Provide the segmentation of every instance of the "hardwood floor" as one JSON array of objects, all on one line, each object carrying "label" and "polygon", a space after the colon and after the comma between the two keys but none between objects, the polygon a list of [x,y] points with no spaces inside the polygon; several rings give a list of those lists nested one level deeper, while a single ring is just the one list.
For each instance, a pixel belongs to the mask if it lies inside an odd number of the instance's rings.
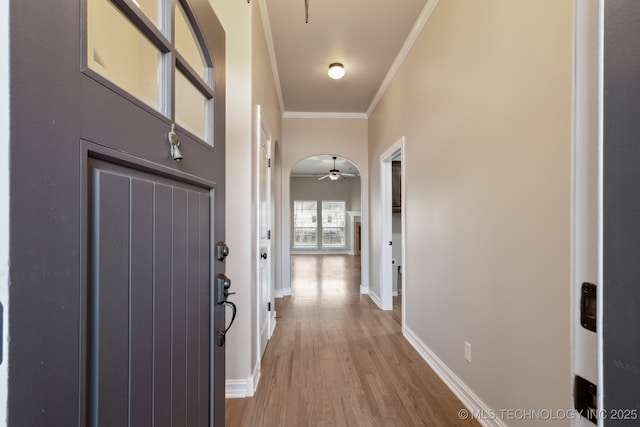
[{"label": "hardwood floor", "polygon": [[400,326],[391,313],[382,311],[365,295],[360,295],[360,257],[333,255],[322,256],[300,255],[292,257],[292,296],[276,300],[277,327],[262,360],[262,374],[256,395],[246,399],[228,399],[226,403],[226,426],[268,427],[341,426],[479,426],[475,421],[459,419],[458,412],[464,407],[403,337]]}]

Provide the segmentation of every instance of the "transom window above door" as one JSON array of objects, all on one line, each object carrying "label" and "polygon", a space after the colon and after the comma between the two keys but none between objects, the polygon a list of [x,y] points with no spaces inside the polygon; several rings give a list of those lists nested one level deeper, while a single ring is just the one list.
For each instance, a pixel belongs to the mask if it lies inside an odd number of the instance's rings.
[{"label": "transom window above door", "polygon": [[86,34],[84,72],[142,107],[175,123],[209,145],[213,145],[213,101],[215,96],[213,63],[209,55],[193,14],[186,0],[86,0]]}]

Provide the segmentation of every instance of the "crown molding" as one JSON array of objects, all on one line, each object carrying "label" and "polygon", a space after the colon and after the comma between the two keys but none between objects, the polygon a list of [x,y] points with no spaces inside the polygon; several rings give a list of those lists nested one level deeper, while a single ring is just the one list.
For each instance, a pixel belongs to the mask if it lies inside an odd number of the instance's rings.
[{"label": "crown molding", "polygon": [[381,85],[373,99],[367,111],[366,116],[369,117],[385,93],[402,64],[408,55],[417,39],[421,33],[439,2],[439,0],[427,0],[426,4],[417,19],[413,27]]},{"label": "crown molding", "polygon": [[275,48],[274,48],[272,32],[266,2],[266,0],[259,0],[258,3],[261,15],[266,42],[271,65],[274,81],[277,96],[280,108],[280,111],[284,111],[284,105],[283,98],[275,53]]},{"label": "crown molding", "polygon": [[298,119],[366,119],[368,118],[367,114],[363,113],[354,113],[326,112],[284,112],[283,119],[295,118]]}]

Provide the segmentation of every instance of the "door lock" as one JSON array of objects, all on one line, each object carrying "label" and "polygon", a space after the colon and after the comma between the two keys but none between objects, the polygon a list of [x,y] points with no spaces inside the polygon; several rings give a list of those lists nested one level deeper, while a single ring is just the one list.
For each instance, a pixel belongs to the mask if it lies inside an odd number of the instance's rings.
[{"label": "door lock", "polygon": [[216,248],[216,257],[218,261],[223,261],[229,254],[229,248],[226,244],[225,242],[221,241],[217,243]]},{"label": "door lock", "polygon": [[226,302],[229,295],[235,294],[235,292],[229,292],[228,290],[231,286],[231,282],[229,278],[223,274],[219,274],[216,279],[215,283],[215,287],[216,303],[218,304],[222,304]]},{"label": "door lock", "polygon": [[216,339],[217,339],[217,345],[222,347],[225,343],[226,334],[235,320],[237,309],[234,303],[227,300],[228,296],[235,294],[235,292],[229,292],[229,288],[231,287],[231,281],[225,274],[220,274],[216,277],[215,286],[216,303],[225,307],[230,307],[232,310],[232,317],[228,326],[223,330],[218,331]]}]

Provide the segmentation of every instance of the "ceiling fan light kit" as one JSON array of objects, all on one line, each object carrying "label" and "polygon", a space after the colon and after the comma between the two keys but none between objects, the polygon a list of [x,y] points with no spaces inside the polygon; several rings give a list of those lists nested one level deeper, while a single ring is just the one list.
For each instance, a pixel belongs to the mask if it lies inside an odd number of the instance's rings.
[{"label": "ceiling fan light kit", "polygon": [[333,163],[333,168],[329,170],[329,172],[325,175],[319,178],[318,179],[318,180],[322,180],[328,177],[331,181],[335,181],[348,176],[356,176],[355,174],[349,173],[342,173],[336,168],[336,164],[337,156],[332,156],[334,164]]}]

